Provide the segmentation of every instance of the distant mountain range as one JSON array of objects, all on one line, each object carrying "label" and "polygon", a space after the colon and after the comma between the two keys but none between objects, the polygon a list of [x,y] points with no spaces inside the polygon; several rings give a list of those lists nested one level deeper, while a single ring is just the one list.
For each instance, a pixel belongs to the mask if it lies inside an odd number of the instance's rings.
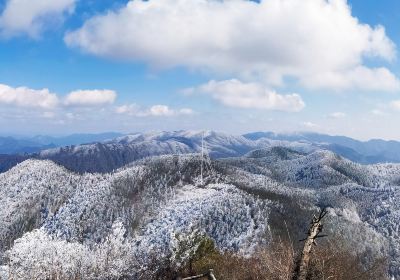
[{"label": "distant mountain range", "polygon": [[0,154],[22,154],[39,152],[39,151],[51,148],[73,145],[77,145],[86,143],[99,142],[118,137],[123,135],[119,133],[109,132],[110,133],[90,134],[74,134],[62,137],[58,137],[46,136],[40,135],[32,137],[0,137]]},{"label": "distant mountain range", "polygon": [[280,140],[284,141],[308,143],[331,151],[353,161],[364,164],[379,163],[391,162],[400,163],[400,142],[396,141],[387,141],[379,139],[375,139],[364,142],[343,136],[332,136],[323,134],[303,132],[303,133],[280,134],[269,132],[256,132],[243,135],[248,139],[255,140],[265,138],[273,140]]},{"label": "distant mountain range", "polygon": [[308,153],[320,150],[327,150],[358,163],[365,164],[384,163],[389,162],[400,163],[400,142],[395,141],[375,140],[364,142],[347,137],[310,133],[277,134],[270,132],[256,132],[238,136],[211,131],[175,131],[167,132],[139,133],[124,135],[117,133],[89,134],[77,134],[59,138],[44,136],[38,136],[27,139],[0,138],[0,172],[6,171],[18,163],[30,158],[39,159],[49,159],[71,170],[79,173],[90,172],[110,172],[134,161],[151,156],[171,154],[188,154],[201,152],[202,140],[211,157],[215,159],[220,158],[238,157],[257,149],[279,146],[286,147],[301,153]]}]

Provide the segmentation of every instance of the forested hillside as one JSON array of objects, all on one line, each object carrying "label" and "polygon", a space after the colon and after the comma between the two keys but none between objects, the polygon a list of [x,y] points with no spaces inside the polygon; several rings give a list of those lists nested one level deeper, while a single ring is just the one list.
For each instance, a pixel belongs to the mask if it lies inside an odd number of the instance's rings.
[{"label": "forested hillside", "polygon": [[[227,261],[243,264],[251,260],[253,265],[277,250],[282,253],[283,248],[292,248],[293,262],[302,245],[298,240],[303,239],[312,214],[325,207],[328,211],[324,231],[328,236],[322,242],[321,249],[340,243],[344,251],[336,252],[356,262],[360,270],[370,269],[385,260],[389,261],[384,271],[395,277],[399,276],[399,191],[400,165],[386,164],[363,166],[326,151],[307,153],[284,147],[273,147],[268,149],[254,150],[243,156],[211,161],[203,159],[197,154],[160,156],[143,159],[108,174],[88,173],[79,175],[49,161],[27,160],[1,175],[0,200],[0,220],[3,225],[0,234],[1,271],[11,279],[121,279],[171,279],[175,273],[193,273],[211,266],[213,257],[220,268],[214,268],[221,279],[229,279],[223,268]],[[197,251],[206,246],[202,254]]]}]

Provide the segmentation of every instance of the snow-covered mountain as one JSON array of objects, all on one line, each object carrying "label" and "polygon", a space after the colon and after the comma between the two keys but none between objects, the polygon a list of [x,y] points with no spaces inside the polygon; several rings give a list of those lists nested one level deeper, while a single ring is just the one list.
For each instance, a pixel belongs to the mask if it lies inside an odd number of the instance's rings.
[{"label": "snow-covered mountain", "polygon": [[387,141],[379,139],[374,139],[367,141],[361,141],[353,139],[349,137],[341,136],[334,136],[323,134],[307,132],[287,133],[259,132],[244,134],[247,139],[254,140],[264,139],[308,143],[331,151],[358,163],[369,164],[378,163],[393,162],[400,163],[400,142],[396,141]]},{"label": "snow-covered mountain", "polygon": [[10,155],[4,156],[0,156],[0,171],[5,171],[17,163],[29,158],[44,159],[49,159],[71,170],[79,173],[90,172],[110,172],[119,168],[136,160],[152,156],[172,154],[180,154],[199,153],[202,149],[202,143],[205,151],[207,151],[212,158],[217,158],[236,157],[241,156],[257,148],[263,148],[277,145],[290,147],[297,150],[309,152],[318,148],[311,145],[302,143],[268,139],[250,140],[242,136],[237,136],[211,131],[177,131],[173,132],[164,132],[140,133],[122,136],[111,140],[89,144],[48,149],[32,155],[14,157]]},{"label": "snow-covered mountain", "polygon": [[[242,136],[232,135],[211,131],[175,131],[169,132],[138,133],[120,136],[109,140],[104,140],[116,134],[108,134],[73,136],[67,141],[79,139],[97,139],[92,137],[98,137],[98,142],[93,143],[60,147],[43,150],[37,153],[21,155],[0,155],[0,172],[4,172],[17,164],[29,158],[44,159],[49,159],[73,171],[81,173],[88,172],[110,172],[136,160],[151,156],[170,154],[180,154],[197,153],[201,151],[202,142],[212,158],[239,157],[255,149],[277,146],[287,147],[297,151],[307,153],[318,150],[329,150],[348,159],[361,163],[400,162],[400,145],[394,141],[375,141],[363,142],[344,137],[332,136],[308,133],[285,134],[263,133],[253,133]],[[48,143],[47,137],[39,137],[43,143]]]},{"label": "snow-covered mountain", "polygon": [[[295,149],[288,148],[294,142],[284,142],[286,146],[278,146],[276,142],[249,141],[242,137],[233,137],[210,132],[204,136],[207,148],[217,156],[223,152],[234,157],[202,161],[200,155],[188,153],[201,149],[202,133],[175,133],[129,135],[103,144],[118,149],[118,145],[135,147],[143,156],[160,153],[166,149],[177,154],[143,158],[109,173],[78,174],[47,160],[27,160],[0,175],[0,224],[0,254],[2,258],[0,274],[18,275],[18,279],[44,279],[55,273],[62,279],[73,279],[77,274],[87,279],[153,279],[149,273],[155,260],[175,260],[177,246],[185,236],[190,236],[200,231],[210,237],[219,249],[237,252],[244,255],[251,255],[259,245],[271,243],[275,234],[290,232],[294,241],[303,238],[311,215],[321,207],[327,207],[329,214],[325,225],[327,234],[332,237],[340,235],[354,252],[365,253],[364,263],[376,258],[390,256],[390,274],[399,278],[400,241],[399,230],[400,208],[400,164],[359,165],[326,150],[307,150],[305,146],[295,144]],[[87,147],[76,147],[75,153],[92,154]],[[246,150],[236,150],[237,146],[247,146]],[[156,149],[144,154],[147,147]],[[59,153],[50,150],[48,155]],[[225,148],[221,143],[230,143]],[[203,169],[203,180],[199,177]]]},{"label": "snow-covered mountain", "polygon": [[93,134],[79,134],[58,138],[43,136],[17,140],[12,138],[0,138],[0,172],[4,172],[16,164],[28,158],[45,159],[50,159],[76,172],[110,172],[136,160],[150,156],[169,154],[178,154],[196,153],[200,151],[203,137],[205,147],[209,152],[212,158],[221,158],[242,156],[254,149],[276,146],[284,146],[302,152],[311,152],[317,150],[328,150],[356,162],[364,164],[394,162],[400,162],[400,143],[395,141],[373,140],[364,142],[341,136],[334,136],[312,133],[302,133],[280,134],[265,132],[248,133],[242,136],[228,134],[211,131],[175,131],[170,132],[135,133],[135,134],[122,135],[115,133]]}]

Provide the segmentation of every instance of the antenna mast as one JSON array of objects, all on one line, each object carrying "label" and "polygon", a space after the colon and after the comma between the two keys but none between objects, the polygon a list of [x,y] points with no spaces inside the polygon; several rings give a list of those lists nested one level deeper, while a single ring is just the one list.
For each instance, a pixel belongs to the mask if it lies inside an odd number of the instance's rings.
[{"label": "antenna mast", "polygon": [[201,184],[203,187],[203,168],[204,152],[204,130],[202,133],[201,148]]}]

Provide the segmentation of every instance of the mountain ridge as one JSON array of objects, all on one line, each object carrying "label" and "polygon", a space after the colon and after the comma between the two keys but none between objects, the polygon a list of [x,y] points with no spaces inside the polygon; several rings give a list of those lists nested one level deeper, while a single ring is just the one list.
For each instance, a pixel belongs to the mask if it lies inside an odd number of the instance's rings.
[{"label": "mountain ridge", "polygon": [[[312,133],[278,134],[270,132],[259,132],[242,135],[233,135],[212,131],[168,131],[140,133],[121,135],[112,139],[86,144],[65,146],[42,150],[35,153],[20,155],[0,155],[0,172],[4,172],[19,162],[29,158],[44,159],[50,159],[77,173],[92,172],[110,172],[134,161],[147,157],[168,154],[178,154],[201,153],[202,145],[212,158],[240,157],[254,150],[277,146],[286,147],[301,153],[308,153],[320,150],[328,150],[355,162],[363,164],[370,164],[391,162],[396,163],[400,162],[400,142],[392,141],[374,140],[363,142],[346,137],[325,135]],[[107,138],[108,133],[99,137]]]},{"label": "mountain ridge", "polygon": [[61,136],[57,137],[42,135],[38,135],[31,137],[22,137],[0,136],[0,154],[27,154],[34,153],[51,148],[54,148],[63,146],[76,145],[95,142],[99,142],[118,137],[124,135],[120,133],[110,132],[104,132],[106,133],[90,134],[73,134],[65,136]]}]

